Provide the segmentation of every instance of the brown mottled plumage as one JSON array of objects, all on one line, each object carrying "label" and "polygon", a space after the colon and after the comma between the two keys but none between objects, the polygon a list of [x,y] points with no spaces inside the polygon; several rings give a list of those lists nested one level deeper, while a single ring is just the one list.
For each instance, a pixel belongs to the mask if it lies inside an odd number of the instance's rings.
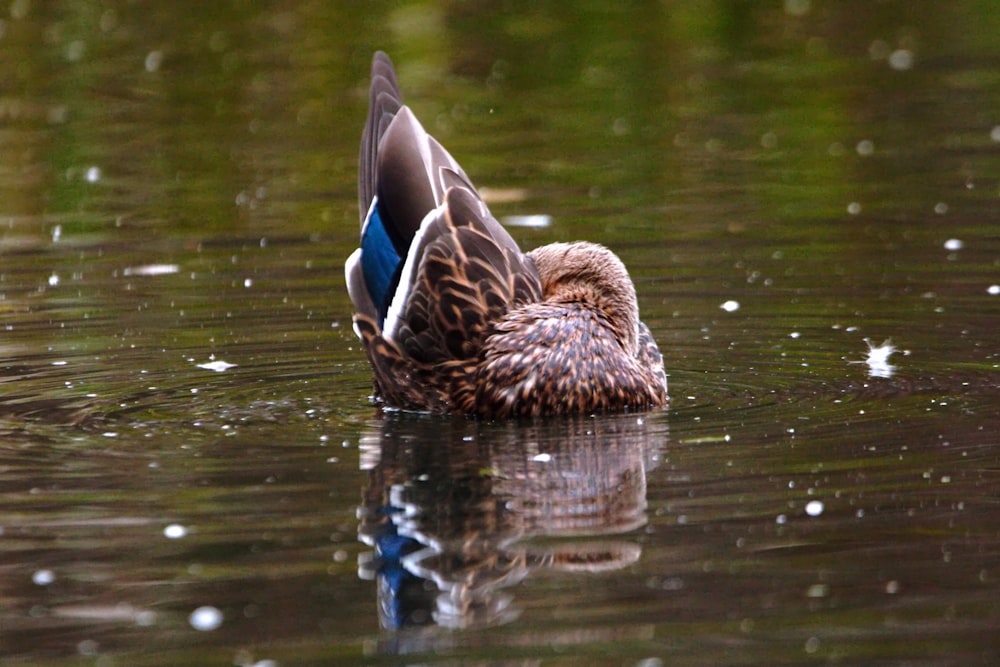
[{"label": "brown mottled plumage", "polygon": [[354,321],[374,372],[376,396],[388,406],[402,409],[472,414],[491,418],[617,411],[666,405],[668,397],[662,358],[647,327],[640,320],[634,287],[623,262],[606,247],[584,242],[551,244],[523,254],[508,233],[492,216],[462,169],[439,143],[428,135],[402,100],[391,61],[380,51],[373,59],[369,114],[362,140],[359,175],[362,242],[346,263],[348,289],[357,312]]}]

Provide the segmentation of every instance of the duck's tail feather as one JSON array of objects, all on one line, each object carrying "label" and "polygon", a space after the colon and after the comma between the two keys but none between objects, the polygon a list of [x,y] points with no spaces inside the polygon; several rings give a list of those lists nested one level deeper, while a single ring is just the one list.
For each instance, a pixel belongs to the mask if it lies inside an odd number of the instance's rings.
[{"label": "duck's tail feather", "polygon": [[359,211],[362,223],[376,194],[376,158],[380,141],[397,113],[403,105],[402,99],[393,65],[387,54],[378,50],[374,55],[371,70],[371,79],[369,95],[369,111],[361,142],[359,162],[359,181],[358,185]]},{"label": "duck's tail feather", "polygon": [[359,204],[362,214],[361,249],[348,260],[347,271],[348,288],[357,309],[371,317],[381,326],[399,289],[405,261],[425,217],[441,205],[448,187],[462,187],[474,192],[474,188],[462,169],[441,144],[428,134],[409,108],[404,106],[391,60],[382,52],[376,52],[372,64],[369,112],[363,133],[359,162]]},{"label": "duck's tail feather", "polygon": [[358,312],[371,318],[389,339],[401,336],[436,349],[425,351],[432,359],[459,354],[455,346],[460,336],[471,336],[462,346],[478,340],[485,323],[525,290],[535,291],[538,277],[532,262],[521,254],[515,242],[491,214],[462,168],[439,142],[429,135],[409,108],[403,105],[392,63],[384,53],[377,52],[373,61],[369,112],[363,136],[360,156],[359,201],[364,213],[360,247],[346,263],[348,289]]}]

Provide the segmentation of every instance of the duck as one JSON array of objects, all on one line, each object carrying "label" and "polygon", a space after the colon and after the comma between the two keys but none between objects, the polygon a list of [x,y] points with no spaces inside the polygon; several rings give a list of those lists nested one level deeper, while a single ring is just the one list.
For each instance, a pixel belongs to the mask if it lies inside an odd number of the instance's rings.
[{"label": "duck", "polygon": [[358,181],[361,242],[345,262],[346,286],[354,308],[353,325],[375,376],[372,399],[384,409],[460,415],[496,420],[518,418],[639,411],[666,406],[669,400],[663,358],[648,327],[640,320],[636,290],[624,263],[606,246],[584,241],[550,243],[525,253],[492,214],[465,171],[404,104],[392,60],[380,50],[372,59],[368,113],[361,139]]}]

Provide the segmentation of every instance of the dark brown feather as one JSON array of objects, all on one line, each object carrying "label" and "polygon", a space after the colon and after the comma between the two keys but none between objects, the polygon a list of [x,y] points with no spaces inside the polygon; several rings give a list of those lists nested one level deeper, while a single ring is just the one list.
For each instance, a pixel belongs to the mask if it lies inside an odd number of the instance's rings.
[{"label": "dark brown feather", "polygon": [[395,72],[391,61],[385,53],[380,51],[375,54],[372,64],[369,97],[369,115],[362,136],[359,164],[359,213],[362,222],[365,217],[369,206],[375,195],[376,181],[376,159],[379,144],[393,118],[402,106],[402,96],[399,90]]}]

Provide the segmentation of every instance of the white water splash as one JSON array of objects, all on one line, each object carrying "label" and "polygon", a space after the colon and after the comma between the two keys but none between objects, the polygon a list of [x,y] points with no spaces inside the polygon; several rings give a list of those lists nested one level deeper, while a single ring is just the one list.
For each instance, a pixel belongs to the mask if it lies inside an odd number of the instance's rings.
[{"label": "white water splash", "polygon": [[230,363],[220,360],[213,360],[206,363],[197,364],[197,367],[203,369],[218,372],[223,372],[238,365]]},{"label": "white water splash", "polygon": [[872,343],[870,339],[866,338],[864,340],[868,347],[868,353],[863,362],[869,366],[868,374],[872,377],[887,378],[892,376],[896,368],[889,363],[889,357],[896,352],[896,347],[891,343],[891,339],[886,339],[882,344],[877,346]]}]

